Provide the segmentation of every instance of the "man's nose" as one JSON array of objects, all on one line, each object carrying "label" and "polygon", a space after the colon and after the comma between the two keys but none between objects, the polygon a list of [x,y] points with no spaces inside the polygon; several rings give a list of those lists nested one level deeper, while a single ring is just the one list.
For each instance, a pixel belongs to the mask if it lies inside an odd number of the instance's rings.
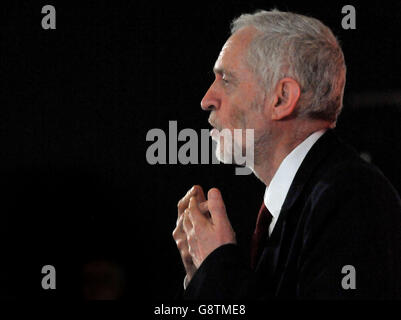
[{"label": "man's nose", "polygon": [[205,95],[201,101],[201,108],[206,111],[211,111],[216,110],[220,108],[221,102],[220,98],[218,96],[217,92],[214,90],[213,85],[208,89],[208,90]]}]

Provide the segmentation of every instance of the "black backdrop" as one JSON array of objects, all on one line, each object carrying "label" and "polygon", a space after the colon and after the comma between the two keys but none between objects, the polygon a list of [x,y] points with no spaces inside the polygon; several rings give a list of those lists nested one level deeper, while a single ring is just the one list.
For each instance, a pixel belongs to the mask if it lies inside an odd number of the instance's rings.
[{"label": "black backdrop", "polygon": [[[229,34],[229,24],[232,18],[244,12],[275,7],[317,17],[331,27],[342,43],[348,70],[344,110],[338,122],[338,133],[360,151],[367,152],[400,191],[400,106],[391,103],[368,106],[355,100],[355,94],[369,92],[384,94],[400,90],[400,56],[401,4],[339,2],[315,4],[303,2],[271,1],[170,2],[132,1],[127,2],[83,1],[78,3],[47,1],[13,1],[1,4],[1,87],[0,104],[1,266],[1,297],[60,298],[83,299],[84,267],[92,261],[112,261],[124,276],[123,298],[140,297],[148,301],[171,299],[182,284],[184,271],[171,234],[176,221],[176,203],[193,184],[200,184],[206,189],[215,186],[222,190],[229,215],[241,246],[245,252],[264,190],[263,185],[253,176],[234,176],[234,167],[225,165],[148,165],[145,152],[151,143],[146,141],[146,134],[152,127],[168,131],[168,121],[177,121],[179,130],[186,128],[200,129],[209,127],[207,123],[208,114],[202,111],[199,103],[213,77],[211,70],[218,53]],[[55,265],[57,273],[57,289],[45,291],[41,287],[41,267],[47,264]],[[341,7],[352,3],[356,9],[357,30],[342,30],[341,25]],[[41,7],[50,3],[56,7],[56,30],[42,30],[41,25]]]}]

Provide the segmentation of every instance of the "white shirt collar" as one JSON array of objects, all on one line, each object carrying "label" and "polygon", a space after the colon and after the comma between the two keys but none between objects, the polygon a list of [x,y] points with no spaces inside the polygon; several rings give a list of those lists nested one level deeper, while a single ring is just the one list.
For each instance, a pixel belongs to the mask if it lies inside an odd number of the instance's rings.
[{"label": "white shirt collar", "polygon": [[282,162],[273,177],[269,186],[266,188],[264,196],[264,203],[272,215],[273,219],[270,228],[272,230],[280,212],[290,187],[295,176],[305,157],[316,141],[325,133],[326,129],[321,129],[323,130],[317,131],[312,134],[289,153]]}]

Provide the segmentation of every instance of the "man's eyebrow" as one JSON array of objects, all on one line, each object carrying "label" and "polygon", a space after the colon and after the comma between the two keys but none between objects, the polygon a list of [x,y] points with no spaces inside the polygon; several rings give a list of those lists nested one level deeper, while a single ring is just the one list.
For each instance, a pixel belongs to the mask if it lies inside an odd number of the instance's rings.
[{"label": "man's eyebrow", "polygon": [[231,78],[237,78],[235,73],[233,72],[228,71],[223,68],[218,68],[214,67],[213,70],[214,73],[217,74],[221,75],[221,76],[225,75]]}]

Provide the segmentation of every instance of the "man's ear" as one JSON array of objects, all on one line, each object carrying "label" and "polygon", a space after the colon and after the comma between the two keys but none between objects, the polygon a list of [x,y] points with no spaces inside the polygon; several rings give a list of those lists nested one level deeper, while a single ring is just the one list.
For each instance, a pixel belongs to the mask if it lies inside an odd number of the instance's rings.
[{"label": "man's ear", "polygon": [[280,120],[290,116],[294,111],[299,99],[301,90],[299,85],[297,81],[291,78],[286,77],[280,80],[278,83],[274,92],[274,97],[272,109],[272,120]]}]

